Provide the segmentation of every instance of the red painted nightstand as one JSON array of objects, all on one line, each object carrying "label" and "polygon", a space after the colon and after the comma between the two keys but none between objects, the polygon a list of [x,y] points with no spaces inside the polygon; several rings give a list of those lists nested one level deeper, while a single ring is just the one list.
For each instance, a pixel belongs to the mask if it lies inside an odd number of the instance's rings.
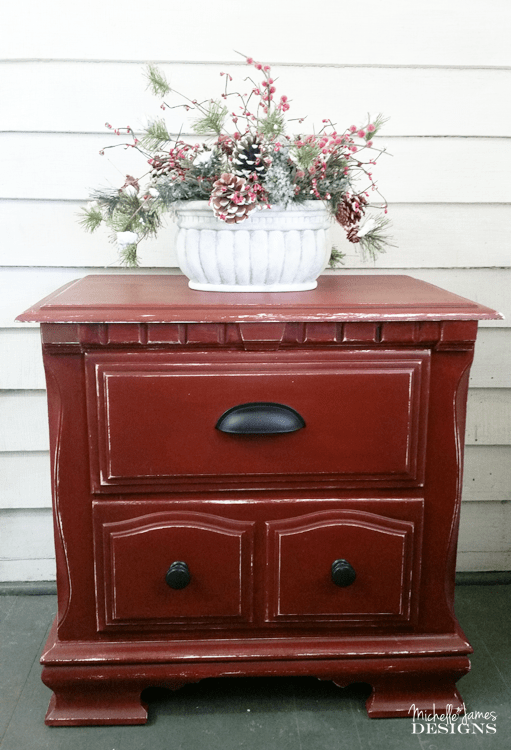
[{"label": "red painted nightstand", "polygon": [[323,276],[315,291],[283,294],[223,294],[190,291],[181,276],[97,275],[68,284],[18,318],[41,323],[49,403],[59,612],[42,657],[44,682],[54,691],[46,719],[49,725],[145,723],[147,715],[139,694],[148,686],[178,687],[210,676],[312,675],[344,686],[357,680],[374,687],[366,707],[371,717],[407,716],[411,705],[429,711],[463,706],[454,683],[469,670],[471,648],[454,617],[453,598],[467,384],[479,319],[497,319],[500,314],[425,283],[403,276]]}]

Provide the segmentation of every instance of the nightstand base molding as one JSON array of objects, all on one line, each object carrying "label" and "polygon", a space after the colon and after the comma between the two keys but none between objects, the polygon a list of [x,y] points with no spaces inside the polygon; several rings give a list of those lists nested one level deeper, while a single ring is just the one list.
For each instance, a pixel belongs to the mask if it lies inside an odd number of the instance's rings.
[{"label": "nightstand base molding", "polygon": [[[141,700],[142,691],[152,686],[173,690],[206,678],[233,677],[305,676],[333,682],[341,688],[356,682],[368,683],[374,689],[365,706],[370,718],[412,718],[414,711],[428,714],[463,713],[464,705],[454,683],[471,669],[467,652],[470,648],[461,636],[396,636],[394,652],[377,636],[360,637],[352,641],[350,653],[342,654],[343,642],[337,641],[339,653],[335,654],[335,639],[325,639],[307,654],[307,639],[295,639],[295,651],[305,654],[300,658],[291,658],[281,639],[267,639],[265,648],[263,639],[255,639],[251,650],[249,642],[229,641],[230,649],[222,657],[219,652],[223,644],[213,640],[188,643],[189,653],[196,654],[195,660],[183,657],[175,641],[167,644],[165,657],[161,642],[145,642],[144,647],[146,661],[142,661],[141,644],[112,642],[103,644],[73,643],[76,660],[69,659],[67,643],[54,640],[54,630],[43,657],[42,681],[54,692],[46,717],[46,724],[64,726],[115,724],[144,724],[147,720],[147,707]],[[454,648],[451,652],[442,651],[448,643]]]},{"label": "nightstand base molding", "polygon": [[368,659],[282,661],[276,665],[274,661],[191,663],[185,667],[173,664],[162,665],[90,666],[44,667],[42,675],[43,682],[54,691],[45,720],[47,725],[58,726],[144,724],[147,720],[147,706],[141,700],[142,691],[149,687],[160,687],[175,690],[189,683],[194,683],[206,678],[235,677],[304,676],[333,681],[337,686],[346,687],[354,682],[364,682],[372,686],[373,692],[365,704],[369,718],[402,718],[463,713],[464,705],[454,683],[470,670],[469,658],[458,657],[411,657]]}]

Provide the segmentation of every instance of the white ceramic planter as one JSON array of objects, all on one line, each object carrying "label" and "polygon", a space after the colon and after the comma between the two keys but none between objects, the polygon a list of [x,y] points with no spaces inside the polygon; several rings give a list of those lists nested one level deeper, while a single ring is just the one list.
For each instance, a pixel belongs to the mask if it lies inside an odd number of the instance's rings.
[{"label": "white ceramic planter", "polygon": [[178,226],[177,251],[180,268],[189,279],[189,287],[198,290],[230,292],[283,291],[300,291],[314,289],[319,276],[329,260],[330,250],[327,240],[327,231],[331,221],[322,201],[307,201],[302,204],[292,204],[286,208],[275,206],[270,209],[254,210],[248,219],[238,224],[227,225],[216,217],[206,201],[191,201],[182,204],[176,209]]}]

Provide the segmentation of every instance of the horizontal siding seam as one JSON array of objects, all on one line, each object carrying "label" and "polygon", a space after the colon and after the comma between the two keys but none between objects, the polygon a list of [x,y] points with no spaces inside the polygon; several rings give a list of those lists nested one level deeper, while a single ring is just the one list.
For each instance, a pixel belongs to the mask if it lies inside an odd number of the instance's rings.
[{"label": "horizontal siding seam", "polygon": [[55,554],[44,557],[39,557],[35,558],[31,557],[0,557],[0,563],[7,562],[30,562],[34,563],[40,561],[46,561],[55,559]]},{"label": "horizontal siding seam", "polygon": [[[330,63],[283,61],[269,60],[267,64],[278,67],[349,69],[375,69],[446,70],[475,71],[479,70],[498,71],[506,71],[511,70],[511,65],[452,64],[418,63]],[[0,64],[71,64],[88,64],[117,65],[121,64],[134,65],[147,65],[147,58],[141,59],[132,58],[128,59],[74,58],[0,58]],[[242,68],[246,66],[245,60],[195,60],[155,59],[151,58],[152,64],[163,65],[202,66],[229,66]]]},{"label": "horizontal siding seam", "polygon": [[[486,134],[482,135],[458,134],[385,134],[385,140],[404,139],[443,139],[458,140],[462,139],[485,140],[511,140],[511,135],[500,135]],[[14,134],[27,135],[55,135],[59,136],[63,135],[78,136],[109,136],[102,130],[92,130],[88,131],[72,130],[18,130],[10,129],[8,130],[0,129],[0,135],[10,135]],[[175,140],[180,137],[183,138],[198,138],[199,136],[193,132],[181,132],[179,133],[170,133],[171,139]],[[132,130],[134,134],[142,132],[135,129]],[[118,145],[122,145],[121,140]]]},{"label": "horizontal siding seam", "polygon": [[35,395],[42,395],[46,392],[46,388],[20,388],[8,389],[6,388],[0,389],[0,395],[6,395],[13,396],[26,394]]}]

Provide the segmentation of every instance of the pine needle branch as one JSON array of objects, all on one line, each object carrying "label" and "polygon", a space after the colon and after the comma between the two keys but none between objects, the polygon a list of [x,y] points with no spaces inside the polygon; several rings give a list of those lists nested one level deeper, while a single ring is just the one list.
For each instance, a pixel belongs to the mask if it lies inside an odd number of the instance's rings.
[{"label": "pine needle branch", "polygon": [[119,255],[121,263],[126,266],[131,267],[139,267],[139,261],[137,255],[137,244],[133,244],[123,247],[119,250]]},{"label": "pine needle branch", "polygon": [[150,151],[156,151],[161,150],[163,146],[172,140],[165,123],[163,119],[159,119],[150,123],[150,124],[146,129],[141,139],[142,146]]},{"label": "pine needle branch", "polygon": [[94,207],[82,208],[81,217],[79,221],[80,224],[85,231],[92,233],[98,228],[103,220],[103,216],[99,206],[92,206]]},{"label": "pine needle branch", "polygon": [[315,143],[306,143],[298,147],[294,145],[291,150],[300,168],[306,171],[314,164],[320,153],[319,146]]},{"label": "pine needle branch", "polygon": [[226,107],[216,100],[211,100],[209,106],[204,108],[205,115],[195,120],[193,124],[193,129],[196,134],[201,135],[220,135],[222,132],[224,121],[228,111]]},{"label": "pine needle branch", "polygon": [[122,200],[122,196],[119,190],[115,189],[108,189],[104,190],[97,190],[92,192],[91,196],[91,200],[98,203],[100,208],[104,208],[107,217],[111,218]]},{"label": "pine needle branch", "polygon": [[283,134],[285,130],[285,122],[284,117],[281,111],[274,109],[264,118],[258,121],[258,130],[266,137],[272,139],[277,138]]},{"label": "pine needle branch", "polygon": [[344,265],[344,259],[347,254],[339,250],[336,246],[332,246],[331,253],[329,261],[328,266],[333,269],[340,265]]},{"label": "pine needle branch", "polygon": [[145,74],[148,81],[148,88],[150,88],[153,94],[157,96],[164,97],[171,92],[171,88],[166,79],[164,74],[154,65],[148,64],[145,71]]},{"label": "pine needle branch", "polygon": [[379,217],[375,219],[377,225],[370,232],[360,237],[360,246],[364,255],[368,255],[374,261],[379,253],[385,253],[387,246],[396,247],[390,241],[390,237],[386,231],[391,224],[390,220],[385,217]]}]

